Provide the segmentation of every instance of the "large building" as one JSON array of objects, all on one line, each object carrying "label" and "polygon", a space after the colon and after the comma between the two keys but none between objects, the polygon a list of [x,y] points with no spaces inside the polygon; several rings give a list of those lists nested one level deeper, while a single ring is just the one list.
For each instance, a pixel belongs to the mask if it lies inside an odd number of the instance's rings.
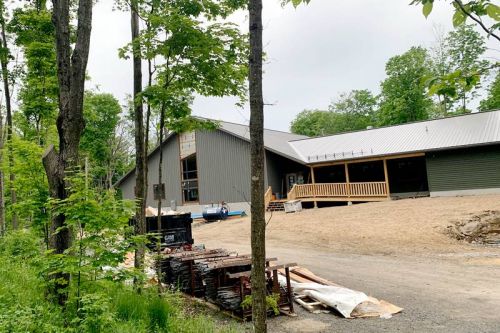
[{"label": "large building", "polygon": [[[500,193],[500,110],[345,133],[335,135],[313,138],[265,129],[265,160],[266,204],[271,204],[287,199],[298,199],[316,204],[326,202],[353,202],[378,201],[402,197],[460,195]],[[250,154],[248,126],[221,121],[219,130],[205,131],[171,135],[165,140],[163,177],[166,190],[166,204],[175,199],[177,204],[191,210],[197,211],[199,206],[224,201],[233,209],[240,208],[247,209],[250,195]],[[148,156],[148,205],[154,206],[152,184],[158,183],[158,148]],[[134,173],[132,170],[117,183],[125,198],[133,199]]]}]

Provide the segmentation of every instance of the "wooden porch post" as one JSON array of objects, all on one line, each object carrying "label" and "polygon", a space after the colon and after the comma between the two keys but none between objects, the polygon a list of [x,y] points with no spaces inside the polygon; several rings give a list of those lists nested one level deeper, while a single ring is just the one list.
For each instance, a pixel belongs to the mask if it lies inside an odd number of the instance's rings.
[{"label": "wooden porch post", "polygon": [[350,192],[350,183],[348,167],[348,163],[345,163],[344,166],[345,166],[345,170],[346,184],[347,197],[350,198],[351,193]]},{"label": "wooden porch post", "polygon": [[387,198],[390,198],[389,182],[388,173],[387,164],[387,160],[385,159],[383,159],[384,173],[386,186]]},{"label": "wooden porch post", "polygon": [[[315,185],[315,180],[314,167],[312,166],[310,166],[310,168],[312,184]],[[314,204],[314,208],[318,208],[317,203],[317,201],[315,200],[313,202]],[[313,185],[313,198],[315,199],[315,188]]]}]

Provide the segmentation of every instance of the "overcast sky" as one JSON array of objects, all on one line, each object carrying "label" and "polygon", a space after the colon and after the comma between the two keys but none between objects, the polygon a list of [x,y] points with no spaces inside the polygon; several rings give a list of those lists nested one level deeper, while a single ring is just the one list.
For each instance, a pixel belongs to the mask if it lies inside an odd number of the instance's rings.
[{"label": "overcast sky", "polygon": [[[288,131],[290,123],[299,111],[306,109],[326,109],[330,102],[341,93],[354,89],[368,89],[378,94],[380,82],[385,76],[384,65],[390,57],[405,52],[412,46],[432,46],[435,40],[434,27],[440,27],[447,31],[452,29],[451,23],[452,9],[447,1],[437,1],[429,18],[425,19],[421,12],[421,7],[409,6],[410,0],[314,0],[307,6],[282,8],[277,0],[264,0],[264,10],[263,14],[265,51],[268,58],[264,68],[264,93],[265,103],[272,104],[265,107],[265,127],[273,129]],[[111,93],[123,102],[132,91],[132,61],[119,59],[117,50],[130,40],[129,13],[112,11],[113,0],[102,0],[97,3],[94,10],[91,46],[88,70],[91,80],[87,85],[88,89],[98,85],[100,91]],[[249,108],[241,109],[235,106],[233,99],[207,98],[198,97],[194,102],[193,111],[195,115],[246,124],[249,118]],[[247,14],[243,12],[234,18],[247,31]]]}]

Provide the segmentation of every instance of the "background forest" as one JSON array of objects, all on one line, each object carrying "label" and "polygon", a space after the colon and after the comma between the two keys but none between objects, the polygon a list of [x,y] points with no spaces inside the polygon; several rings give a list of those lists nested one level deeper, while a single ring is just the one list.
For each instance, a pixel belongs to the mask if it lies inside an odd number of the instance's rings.
[{"label": "background forest", "polygon": [[[89,78],[87,70],[93,1],[46,0],[10,2],[0,1],[0,61],[2,82],[0,111],[0,332],[194,332],[235,331],[234,327],[186,304],[186,300],[174,291],[147,287],[145,270],[152,262],[146,262],[144,224],[145,156],[171,131],[213,129],[216,125],[191,116],[191,107],[195,96],[235,98],[239,106],[248,100],[249,57],[260,60],[254,75],[255,91],[261,89],[262,41],[251,51],[249,36],[228,19],[234,12],[247,10],[249,2],[244,0],[115,1],[116,9],[130,12],[132,39],[118,51],[118,56],[134,63],[134,88],[124,106],[112,95],[98,89],[84,89]],[[487,86],[487,96],[479,103],[482,111],[500,108],[500,76],[497,63],[484,58],[484,38],[471,26],[458,23],[458,29],[449,33],[431,49],[416,47],[388,61],[380,95],[376,96],[368,90],[356,90],[343,94],[325,111],[303,111],[292,124],[292,132],[314,136],[471,112],[479,91]],[[137,202],[122,200],[112,185],[135,165]],[[477,14],[500,21],[500,8],[489,1],[479,1],[482,5]],[[261,95],[252,101],[264,113]],[[266,233],[262,201],[262,236]],[[137,223],[133,226],[128,222],[135,213]],[[260,6],[251,6],[255,16]],[[263,200],[262,191],[256,191],[256,196]],[[261,320],[265,327],[265,306]],[[263,166],[263,158],[253,164]],[[424,5],[428,0],[416,2]]]},{"label": "background forest", "polygon": [[329,105],[327,110],[305,110],[298,114],[291,125],[291,132],[311,136],[329,135],[349,131],[365,129],[370,126],[375,127],[400,124],[415,121],[433,119],[479,111],[500,109],[500,73],[498,67],[498,59],[485,57],[486,45],[485,37],[476,30],[476,25],[464,24],[445,34],[437,29],[436,34],[437,39],[433,47],[427,48],[417,46],[400,55],[396,55],[388,60],[385,67],[386,77],[380,84],[380,91],[378,95],[366,89],[349,91],[341,94]]}]

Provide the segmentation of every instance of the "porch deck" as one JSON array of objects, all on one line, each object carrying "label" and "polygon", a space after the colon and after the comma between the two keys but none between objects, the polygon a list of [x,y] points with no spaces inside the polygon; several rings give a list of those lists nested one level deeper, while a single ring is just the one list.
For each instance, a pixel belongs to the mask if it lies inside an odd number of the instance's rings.
[{"label": "porch deck", "polygon": [[304,201],[380,201],[388,199],[387,182],[361,182],[359,183],[325,183],[294,185],[292,189],[287,195],[288,200],[300,199]]},{"label": "porch deck", "polygon": [[271,202],[292,200],[299,199],[306,202],[341,202],[356,201],[360,202],[375,201],[382,201],[387,200],[391,197],[388,191],[388,186],[387,182],[359,182],[355,183],[323,183],[294,185],[287,195],[287,199],[283,200],[273,200],[271,187],[268,188],[265,195],[265,204],[267,208]]}]

